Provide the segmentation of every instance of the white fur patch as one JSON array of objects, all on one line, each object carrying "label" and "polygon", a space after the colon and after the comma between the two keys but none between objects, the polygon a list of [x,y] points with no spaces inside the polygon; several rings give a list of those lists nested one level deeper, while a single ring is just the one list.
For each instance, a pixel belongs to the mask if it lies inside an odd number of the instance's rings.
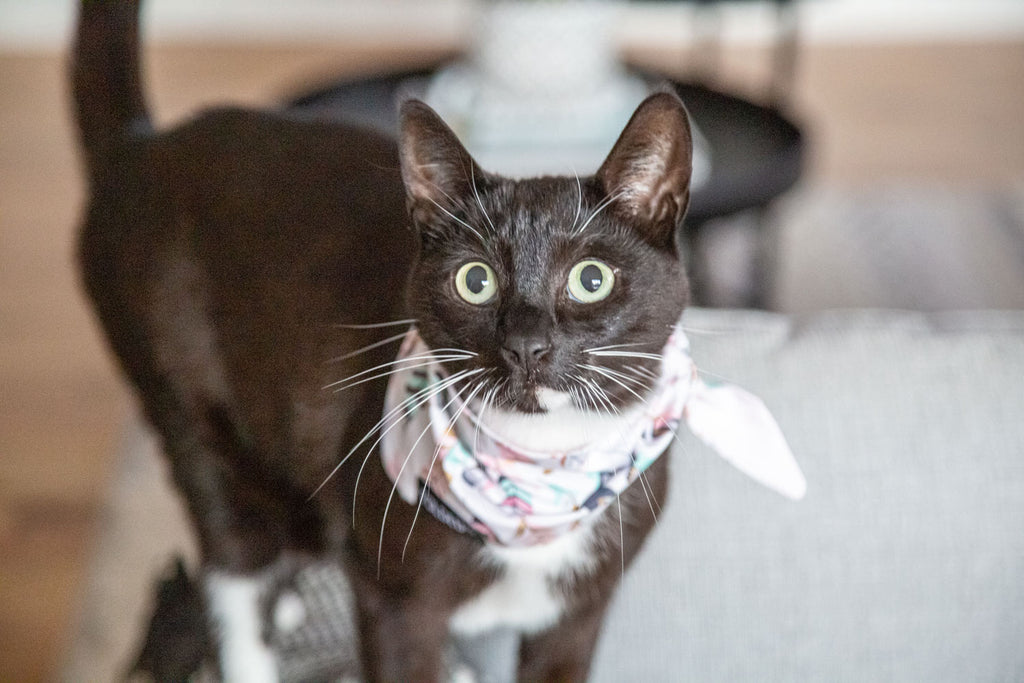
[{"label": "white fur patch", "polygon": [[489,544],[480,551],[483,562],[503,569],[503,575],[472,600],[459,607],[450,621],[450,627],[459,634],[470,636],[501,627],[509,627],[525,633],[534,633],[553,626],[561,617],[565,607],[563,598],[554,583],[569,572],[585,572],[593,569],[595,561],[593,527],[585,527],[544,545],[522,548],[511,548]]},{"label": "white fur patch", "polygon": [[571,394],[546,387],[541,387],[536,390],[535,396],[540,406],[546,411],[552,411],[561,409],[570,405],[572,399]]},{"label": "white fur patch", "polygon": [[478,683],[478,679],[474,670],[467,665],[460,663],[453,668],[450,674],[449,683]]},{"label": "white fur patch", "polygon": [[537,396],[543,408],[546,401],[551,401],[552,407],[541,413],[525,413],[495,409],[485,411],[481,421],[490,431],[504,440],[525,450],[573,450],[603,440],[615,440],[635,423],[645,408],[642,404],[623,409],[620,414],[612,416],[606,412],[582,411],[568,401],[562,402],[552,395],[563,394],[555,390],[540,389]]},{"label": "white fur patch", "polygon": [[290,591],[282,594],[278,599],[273,612],[274,625],[276,630],[283,633],[289,633],[300,627],[306,619],[306,609],[299,595]]},{"label": "white fur patch", "polygon": [[264,582],[258,578],[211,572],[206,576],[205,583],[209,608],[219,646],[220,661],[223,679],[227,683],[273,683],[279,680],[275,657],[262,638],[262,621],[260,603]]}]

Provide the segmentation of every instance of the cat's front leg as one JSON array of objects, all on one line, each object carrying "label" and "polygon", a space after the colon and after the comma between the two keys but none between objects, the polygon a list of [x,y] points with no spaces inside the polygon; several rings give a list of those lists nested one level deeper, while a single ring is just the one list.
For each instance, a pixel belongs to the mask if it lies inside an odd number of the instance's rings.
[{"label": "cat's front leg", "polygon": [[357,619],[360,642],[360,654],[364,672],[364,680],[368,683],[400,681],[413,681],[428,683],[441,680],[444,648],[447,640],[448,629],[447,624],[448,615],[412,599],[388,595],[372,590],[356,590]]},{"label": "cat's front leg", "polygon": [[287,497],[276,497],[267,491],[271,487],[241,467],[230,467],[235,462],[251,462],[232,451],[229,445],[186,448],[175,442],[170,448],[175,479],[185,496],[198,535],[203,558],[202,580],[210,629],[222,679],[229,683],[271,683],[279,680],[276,657],[266,640],[266,600],[282,570],[286,570],[283,553],[288,537]]},{"label": "cat's front leg", "polygon": [[608,603],[606,600],[591,604],[567,614],[553,627],[545,631],[523,637],[520,647],[518,678],[522,683],[551,682],[565,683],[586,681]]},{"label": "cat's front leg", "polygon": [[205,572],[204,585],[213,635],[218,646],[220,674],[225,683],[276,683],[279,679],[275,655],[263,638],[265,629],[263,621],[265,592],[271,584],[266,572],[241,574],[214,569]]}]

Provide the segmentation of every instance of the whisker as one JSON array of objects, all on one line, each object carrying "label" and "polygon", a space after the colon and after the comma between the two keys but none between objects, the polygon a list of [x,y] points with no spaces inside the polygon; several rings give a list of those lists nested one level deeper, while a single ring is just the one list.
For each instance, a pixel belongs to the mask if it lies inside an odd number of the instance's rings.
[{"label": "whisker", "polygon": [[[660,506],[654,498],[652,490],[649,483],[646,478],[645,472],[640,471],[637,478],[640,483],[654,520],[655,524],[657,524],[659,520],[659,515],[661,510]],[[637,460],[631,456],[635,466]],[[655,511],[656,506],[658,511]]]},{"label": "whisker", "polygon": [[[650,489],[649,484],[646,480],[644,472],[638,472],[638,479],[640,482],[652,514],[656,524],[658,523],[658,515],[655,511],[656,502],[652,498],[654,491]],[[621,415],[621,411],[612,404],[610,404],[613,412],[617,415]],[[632,453],[629,453],[635,468],[636,460]],[[594,386],[604,394],[604,390],[595,384]],[[641,403],[647,404],[649,402],[640,398]],[[659,512],[660,510],[660,505],[657,505]]]},{"label": "whisker", "polygon": [[616,498],[618,511],[620,538],[620,551],[621,575],[624,579],[625,571],[624,546],[623,515],[620,494],[616,493]]},{"label": "whisker", "polygon": [[612,374],[607,369],[592,365],[584,364],[581,367],[588,369],[601,375],[614,382],[634,396],[641,402],[646,402],[644,398],[637,393],[630,387]]},{"label": "whisker", "polygon": [[475,228],[465,221],[459,218],[445,208],[439,203],[431,198],[428,198],[431,202],[433,204],[452,219],[459,223],[468,229],[479,239],[482,244],[486,245],[486,241],[480,233]]},{"label": "whisker", "polygon": [[[648,480],[646,472],[638,469],[638,479],[645,494],[655,524],[659,524],[659,517],[661,513],[661,506],[653,492],[653,488]],[[631,451],[630,456],[634,466],[637,466],[635,454]],[[679,438],[671,427],[667,425],[668,428],[672,433],[675,438]],[[650,401],[641,399],[643,405],[648,405]]]},{"label": "whisker", "polygon": [[492,399],[492,407],[501,407],[507,404],[507,397],[502,395],[502,391],[507,385],[509,381],[508,377],[499,380],[495,383],[494,390],[494,399]]},{"label": "whisker", "polygon": [[637,374],[656,381],[660,379],[658,374],[644,367],[640,366],[630,365],[625,368]]},{"label": "whisker", "polygon": [[607,393],[591,378],[585,378],[585,385],[589,388],[591,396],[598,401],[604,406],[604,411],[610,414],[619,412],[612,402]]},{"label": "whisker", "polygon": [[581,408],[587,410],[599,410],[592,400],[588,400],[589,393],[584,393],[585,387],[582,385],[576,388],[576,392],[579,397]]},{"label": "whisker", "polygon": [[[328,474],[320,485],[315,488],[306,501],[312,500],[362,444],[383,426],[388,420],[392,418],[405,407],[419,397],[434,390],[438,385],[434,384],[428,386],[405,399],[387,413],[360,439]],[[461,378],[472,371],[464,370],[447,379]],[[406,416],[418,407],[421,403],[407,412]]]},{"label": "whisker", "polygon": [[580,216],[581,215],[583,199],[581,182],[575,168],[572,169],[577,185],[578,191],[578,203],[576,212],[570,232],[574,232]]},{"label": "whisker", "polygon": [[[478,450],[478,441],[481,423],[483,423],[484,415],[496,395],[498,387],[496,385],[485,393],[477,419],[476,428],[474,434],[474,451]],[[491,367],[491,371],[495,370]],[[483,381],[480,385],[484,385]]]},{"label": "whisker", "polygon": [[606,407],[605,409],[608,414],[621,414],[618,408],[614,403],[609,393],[601,387],[595,380],[591,379],[590,384],[592,387],[595,395]]},{"label": "whisker", "polygon": [[404,320],[400,320],[387,322],[368,324],[336,324],[332,326],[338,328],[364,330],[362,329],[374,329],[378,328],[402,325],[409,325],[418,322],[417,319],[406,319]]},{"label": "whisker", "polygon": [[567,384],[562,390],[569,395],[570,399],[570,404],[574,407],[578,409],[582,410],[578,400],[575,394],[575,388],[571,385]]},{"label": "whisker", "polygon": [[335,358],[325,361],[328,363],[336,363],[385,345],[389,344],[402,339],[408,335],[406,331],[401,333],[377,342],[368,345],[356,350]]},{"label": "whisker", "polygon": [[641,358],[661,361],[664,357],[660,354],[624,351],[623,352],[615,351],[590,351],[589,354],[597,356],[612,357]]},{"label": "whisker", "polygon": [[502,380],[498,384],[501,390],[497,396],[498,400],[494,403],[499,407],[503,405],[507,406],[510,404],[509,397],[505,391],[509,383],[509,378],[507,377]]},{"label": "whisker", "polygon": [[[589,396],[589,388],[585,386],[585,381],[577,375],[568,375],[569,379],[576,383],[577,386],[573,387],[580,399],[580,409],[596,409],[596,405],[591,405],[587,400],[587,396]],[[584,393],[586,391],[586,396]]]},{"label": "whisker", "polygon": [[[653,494],[653,490],[650,485],[645,476],[645,472],[638,470],[638,478],[652,514],[655,524],[658,524],[659,520],[660,506],[654,498]],[[630,451],[630,457],[633,463],[636,468],[636,459],[633,453]],[[644,405],[649,404],[647,400],[641,398],[639,399]],[[622,414],[616,407],[615,414]],[[657,506],[658,512],[654,511]]]},{"label": "whisker", "polygon": [[438,349],[423,353],[415,354],[383,363],[354,374],[346,378],[325,385],[322,389],[326,390],[346,383],[357,378],[377,371],[386,367],[392,367],[404,363],[428,360],[452,360],[467,359],[476,355],[475,353],[458,349]]},{"label": "whisker", "polygon": [[[582,386],[587,386],[589,394],[599,396],[608,408],[608,412],[620,415],[621,411],[608,399],[605,391],[590,378],[583,379],[575,375],[569,377],[583,382]],[[658,521],[658,513],[654,511],[656,507],[660,512],[660,506],[656,501],[652,499],[653,491],[646,480],[644,472],[639,472],[638,476],[650,509],[656,524]],[[637,397],[645,406],[649,401],[638,396]],[[635,466],[636,461],[631,452],[630,456]],[[621,501],[619,504],[620,520],[621,526]],[[624,570],[624,558],[623,560],[623,572]],[[674,435],[676,431],[672,430]]]},{"label": "whisker", "polygon": [[587,410],[587,407],[579,391],[578,387],[571,384],[567,386],[567,390],[575,407],[582,411]]},{"label": "whisker", "polygon": [[655,342],[636,342],[634,343],[629,343],[615,344],[598,347],[588,348],[590,349],[584,349],[584,352],[588,353],[628,347],[651,345]]},{"label": "whisker", "polygon": [[[689,325],[678,324],[678,327],[688,334],[692,334],[710,336],[717,336],[729,334],[736,331],[735,330],[711,329],[699,328],[688,326]],[[675,324],[668,326],[671,328],[676,328]]]},{"label": "whisker", "polygon": [[[481,369],[470,371],[464,371],[435,384],[436,390],[429,393],[424,397],[420,399],[401,416],[384,430],[380,432],[376,440],[368,447],[367,454],[359,468],[353,487],[353,507],[352,516],[354,525],[356,513],[356,501],[359,484],[366,465],[374,450],[388,433],[400,424],[406,418],[434,397],[448,388],[465,379],[482,371]],[[364,438],[369,437],[369,432]]]},{"label": "whisker", "polygon": [[475,180],[475,164],[471,164],[470,167],[471,184],[473,188],[474,194],[477,204],[481,210],[491,229],[491,233],[493,236],[497,232],[493,222],[489,216],[485,208],[482,203]]},{"label": "whisker", "polygon": [[722,375],[711,372],[700,367],[697,367],[697,371],[700,375],[704,375],[726,383],[734,383],[734,381],[729,378]]},{"label": "whisker", "polygon": [[[430,181],[432,188],[441,194],[450,202],[452,207],[461,206],[461,202],[457,200],[444,190],[444,188],[437,184]],[[442,165],[440,164],[421,164],[420,168],[436,168]]]},{"label": "whisker", "polygon": [[578,235],[582,233],[590,223],[595,218],[608,206],[624,194],[624,192],[620,191],[610,196],[600,204],[584,223],[573,235]]},{"label": "whisker", "polygon": [[440,361],[449,360],[464,360],[470,358],[461,356],[443,356],[429,359],[422,359],[422,362],[411,365],[406,365],[398,367],[393,367],[386,371],[352,382],[346,380],[324,387],[325,389],[333,387],[338,384],[345,384],[335,389],[335,393],[339,393],[364,383],[384,378],[401,372],[430,366]]},{"label": "whisker", "polygon": [[[402,559],[404,561],[405,555],[418,518],[421,511],[423,502],[432,473],[434,467],[440,454],[440,443],[435,450],[428,468],[425,484],[419,498],[412,522],[405,542],[403,546]],[[476,387],[453,417],[448,424],[448,429],[451,429],[455,422],[475,395],[485,384],[481,383]],[[378,572],[380,560],[378,556]],[[382,523],[382,534],[383,532],[383,521]],[[385,518],[387,513],[385,509]]]},{"label": "whisker", "polygon": [[[397,474],[383,512],[378,545],[377,570],[377,578],[380,578],[383,542],[386,524],[386,519],[398,487],[398,483],[406,467],[412,458],[415,448],[431,428],[429,421],[427,425],[421,432],[417,438],[413,443]],[[442,410],[448,409],[459,397],[466,387],[461,387],[443,407]],[[455,421],[467,404],[463,402],[463,405],[453,418],[448,424],[449,429],[453,426]],[[412,526],[404,546],[402,556],[404,561],[405,552],[412,530]],[[431,462],[431,469],[439,449],[435,450],[435,455]],[[481,385],[477,385],[477,387],[474,391],[478,390]],[[472,399],[472,394],[467,399],[467,401]]]},{"label": "whisker", "polygon": [[628,381],[643,388],[648,391],[652,389],[653,385],[650,383],[638,378],[630,376],[626,374],[606,367],[602,367],[602,370],[625,381]]}]

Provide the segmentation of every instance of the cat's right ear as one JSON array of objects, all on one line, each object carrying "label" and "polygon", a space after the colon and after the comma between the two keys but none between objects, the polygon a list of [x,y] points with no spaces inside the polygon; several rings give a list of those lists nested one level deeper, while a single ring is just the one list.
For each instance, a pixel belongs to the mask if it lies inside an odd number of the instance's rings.
[{"label": "cat's right ear", "polygon": [[596,175],[607,195],[615,198],[613,209],[633,224],[641,234],[657,246],[672,247],[676,230],[681,225],[689,200],[689,185],[692,167],[692,140],[688,116],[683,104],[675,94],[665,91],[652,95],[640,104]]},{"label": "cat's right ear", "polygon": [[408,100],[402,104],[400,111],[400,149],[401,171],[413,220],[420,226],[427,225],[455,209],[462,199],[471,195],[474,181],[484,175],[455,134],[429,106],[419,100]]}]

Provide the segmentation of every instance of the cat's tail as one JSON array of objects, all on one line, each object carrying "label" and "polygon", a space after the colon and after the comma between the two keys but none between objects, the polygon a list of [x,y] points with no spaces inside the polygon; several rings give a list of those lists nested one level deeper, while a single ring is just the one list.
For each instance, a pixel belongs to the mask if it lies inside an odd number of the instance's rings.
[{"label": "cat's tail", "polygon": [[80,0],[77,30],[71,58],[74,109],[89,176],[94,178],[106,162],[116,155],[119,147],[131,136],[151,132],[151,124],[142,92],[139,41],[139,0]]}]

